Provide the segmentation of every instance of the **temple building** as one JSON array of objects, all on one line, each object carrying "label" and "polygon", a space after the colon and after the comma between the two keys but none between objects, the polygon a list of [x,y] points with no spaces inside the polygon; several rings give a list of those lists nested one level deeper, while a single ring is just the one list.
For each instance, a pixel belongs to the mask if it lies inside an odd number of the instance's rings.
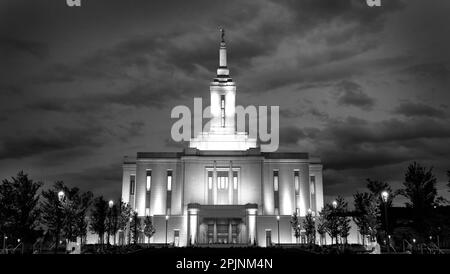
[{"label": "temple building", "polygon": [[249,137],[246,132],[237,132],[235,122],[236,85],[231,77],[227,62],[227,48],[222,34],[219,51],[219,65],[216,76],[210,84],[210,103],[212,118],[209,131],[202,132],[190,140],[189,146],[179,152],[138,152],[135,158],[125,157],[123,164],[122,199],[138,212],[139,217],[152,216],[156,232],[150,239],[150,243],[168,243],[176,246],[199,245],[233,244],[268,246],[278,243],[297,243],[290,222],[292,214],[296,212],[300,217],[304,217],[308,211],[315,215],[322,209],[324,202],[323,195],[322,164],[320,159],[305,152],[265,152],[261,150],[256,139]]}]

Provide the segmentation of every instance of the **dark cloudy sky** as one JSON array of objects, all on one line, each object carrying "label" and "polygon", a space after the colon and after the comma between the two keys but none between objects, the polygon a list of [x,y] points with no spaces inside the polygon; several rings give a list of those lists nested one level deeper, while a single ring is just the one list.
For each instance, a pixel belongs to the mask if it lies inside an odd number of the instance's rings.
[{"label": "dark cloudy sky", "polygon": [[349,196],[357,190],[364,190],[365,178],[386,180],[399,189],[407,164],[414,160],[434,168],[438,181],[439,194],[447,196],[445,171],[450,169],[450,0],[382,0],[383,8],[368,8],[363,0],[200,1],[84,0],[82,8],[68,8],[63,0],[2,0],[0,8],[0,178],[10,177],[22,169],[36,179],[50,184],[57,179],[110,198],[118,197],[121,190],[121,163],[124,155],[134,156],[137,151],[173,151],[182,149],[170,140],[170,109],[178,104],[192,105],[194,96],[209,100],[208,84],[216,72],[219,39],[218,26],[226,28],[231,73],[238,86],[237,104],[280,105],[281,151],[305,151],[320,156],[324,162],[325,192],[328,198],[338,194]]}]

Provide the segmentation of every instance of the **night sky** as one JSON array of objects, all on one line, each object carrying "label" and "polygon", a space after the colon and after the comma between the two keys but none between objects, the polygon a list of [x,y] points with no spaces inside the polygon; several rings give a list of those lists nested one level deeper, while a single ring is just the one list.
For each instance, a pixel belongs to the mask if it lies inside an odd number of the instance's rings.
[{"label": "night sky", "polygon": [[385,180],[396,189],[400,187],[407,165],[415,160],[424,165],[433,167],[438,180],[438,193],[448,198],[445,173],[450,167],[450,1],[401,0],[382,0],[382,8],[368,8],[364,0],[214,1],[83,0],[81,8],[68,8],[65,0],[1,0],[0,9],[0,178],[10,177],[22,169],[34,179],[44,181],[47,187],[57,180],[103,195],[108,199],[119,197],[121,190],[121,165],[124,155],[135,156],[137,151],[180,151],[183,146],[170,140],[170,129],[174,121],[170,119],[170,111],[174,106],[182,104],[192,106],[194,97],[202,97],[209,103],[209,86],[218,64],[219,25],[226,29],[229,68],[237,86],[237,105],[280,105],[280,151],[304,151],[321,157],[324,165],[324,184],[326,199],[338,194],[349,197],[358,190],[365,191],[365,178]]}]

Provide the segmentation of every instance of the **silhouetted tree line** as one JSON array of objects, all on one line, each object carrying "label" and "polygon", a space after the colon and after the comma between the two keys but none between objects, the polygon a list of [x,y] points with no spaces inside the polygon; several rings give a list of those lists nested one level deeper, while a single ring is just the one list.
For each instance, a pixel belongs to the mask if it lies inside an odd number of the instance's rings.
[{"label": "silhouetted tree line", "polygon": [[[438,209],[449,202],[442,197],[437,195],[436,182],[432,167],[428,168],[414,162],[407,167],[404,177],[402,190],[393,191],[388,183],[378,180],[366,179],[367,192],[356,192],[353,197],[354,210],[350,211],[347,203],[340,195],[331,203],[325,204],[321,212],[314,216],[309,211],[303,222],[303,228],[308,243],[315,243],[315,228],[320,236],[320,243],[325,245],[325,234],[329,235],[333,244],[346,244],[350,229],[350,221],[353,220],[357,226],[360,233],[363,237],[363,245],[367,237],[371,241],[376,240],[381,243],[392,244],[391,239],[398,238],[402,241],[404,239],[425,242],[441,237],[447,239],[450,234],[450,216],[440,213]],[[406,197],[405,212],[411,212],[406,218],[394,213],[392,202],[398,196]],[[296,238],[300,237],[301,225],[296,213],[291,216],[291,224]],[[447,171],[449,191],[450,191],[450,171]]]},{"label": "silhouetted tree line", "polygon": [[[62,243],[75,242],[79,240],[80,245],[84,244],[88,230],[98,235],[99,243],[103,246],[106,237],[108,245],[113,235],[113,243],[116,244],[116,236],[119,231],[126,231],[134,220],[133,240],[137,232],[137,228],[141,229],[140,221],[129,205],[121,201],[106,201],[103,196],[95,197],[91,191],[82,192],[78,187],[68,187],[61,181],[56,181],[50,189],[40,191],[43,186],[43,182],[35,182],[22,171],[10,180],[4,179],[0,185],[0,232],[2,236],[2,250],[23,245],[23,251],[28,252],[41,249],[46,242],[50,242],[49,246],[56,253]],[[151,237],[155,232],[150,216],[150,220],[145,219],[145,231],[147,237]]]}]

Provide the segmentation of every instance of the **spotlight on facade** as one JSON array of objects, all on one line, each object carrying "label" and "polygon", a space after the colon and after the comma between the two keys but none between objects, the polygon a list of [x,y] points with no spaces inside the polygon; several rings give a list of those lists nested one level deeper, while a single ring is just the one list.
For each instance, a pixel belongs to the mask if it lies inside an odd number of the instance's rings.
[{"label": "spotlight on facade", "polygon": [[110,209],[111,208],[112,208],[114,204],[113,200],[110,200],[108,204]]},{"label": "spotlight on facade", "polygon": [[386,190],[382,192],[381,195],[382,198],[384,202],[387,202],[389,195],[388,190],[387,192]]}]

